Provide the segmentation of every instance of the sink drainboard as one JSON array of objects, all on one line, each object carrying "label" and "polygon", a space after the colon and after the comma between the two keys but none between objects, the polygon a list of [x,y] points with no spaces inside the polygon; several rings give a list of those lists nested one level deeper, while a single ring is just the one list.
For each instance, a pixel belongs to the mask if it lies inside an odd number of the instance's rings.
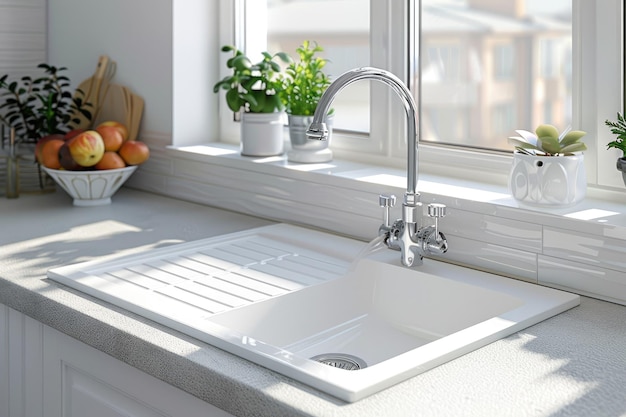
[{"label": "sink drainboard", "polygon": [[337,278],[346,273],[351,261],[362,247],[360,243],[339,237],[329,244],[329,238],[319,232],[284,224],[279,224],[158,249],[101,264],[97,260],[48,270],[48,278],[174,328],[177,322],[195,327],[203,319],[222,312]]}]

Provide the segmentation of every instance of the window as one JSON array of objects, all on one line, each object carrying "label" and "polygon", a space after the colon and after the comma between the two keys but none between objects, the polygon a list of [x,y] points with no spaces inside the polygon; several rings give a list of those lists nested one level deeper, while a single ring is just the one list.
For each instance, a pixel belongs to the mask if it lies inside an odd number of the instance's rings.
[{"label": "window", "polygon": [[[616,62],[614,56],[623,56],[623,0],[555,0],[550,2],[535,0],[424,0],[420,2],[391,0],[332,0],[333,14],[327,11],[329,0],[240,0],[240,3],[264,3],[268,13],[268,24],[264,38],[269,46],[289,51],[304,38],[318,40],[336,64],[336,71],[369,64],[387,69],[404,79],[413,90],[420,105],[420,161],[435,161],[429,166],[438,166],[441,158],[450,166],[452,154],[462,156],[463,164],[499,172],[505,177],[509,166],[500,158],[493,158],[493,150],[509,155],[511,151],[506,139],[516,129],[530,129],[541,123],[553,123],[561,130],[570,125],[587,131],[589,183],[620,186],[609,169],[615,156],[604,151],[606,131],[603,121],[622,109],[623,59],[616,65],[602,65],[601,62]],[[336,156],[371,161],[382,164],[402,164],[406,152],[403,134],[403,112],[394,96],[381,87],[362,85],[363,89],[350,94],[342,92],[339,96],[346,104],[338,102],[337,115],[346,119],[338,127],[344,131],[334,135],[332,146]],[[282,13],[297,7],[310,9],[302,21],[288,19]],[[334,8],[363,11],[369,4],[368,13],[357,14],[363,21],[358,25],[352,21],[352,13],[341,13]],[[322,23],[344,28],[343,39],[327,27],[315,33],[313,27]],[[449,152],[449,146],[453,146],[463,152]],[[349,29],[353,30],[352,37],[345,34]],[[377,103],[369,109],[363,105]],[[342,15],[351,17],[341,22]]]},{"label": "window", "polygon": [[510,80],[514,77],[516,64],[513,46],[510,42],[506,44],[496,45],[494,48],[494,75],[495,79],[500,81],[505,80]]},{"label": "window", "polygon": [[[518,128],[531,130],[537,125],[544,122],[542,112],[534,112],[533,109],[544,107],[547,102],[562,110],[562,118],[554,114],[550,121],[562,130],[571,124],[571,95],[572,82],[561,63],[571,55],[572,0],[552,0],[549,5],[523,0],[506,0],[499,2],[483,0],[422,0],[422,30],[415,35],[421,38],[422,49],[426,51],[421,61],[422,92],[415,98],[421,100],[423,110],[445,107],[470,116],[472,122],[460,137],[435,135],[428,131],[423,131],[423,138],[432,142],[501,150],[510,150],[506,139]],[[423,119],[423,124],[435,125],[437,121]]]},{"label": "window", "polygon": [[[297,0],[293,1],[267,0],[267,26],[266,47],[270,52],[283,51],[289,53],[292,57],[296,58],[296,49],[305,40],[315,41],[325,49],[320,55],[329,61],[325,69],[332,79],[353,68],[370,65],[370,13],[369,0]],[[370,129],[369,117],[370,105],[368,83],[357,83],[347,88],[334,100],[335,115],[334,124],[335,128],[362,133],[368,133]],[[264,1],[256,0],[257,7]],[[344,16],[351,16],[347,20]]]}]

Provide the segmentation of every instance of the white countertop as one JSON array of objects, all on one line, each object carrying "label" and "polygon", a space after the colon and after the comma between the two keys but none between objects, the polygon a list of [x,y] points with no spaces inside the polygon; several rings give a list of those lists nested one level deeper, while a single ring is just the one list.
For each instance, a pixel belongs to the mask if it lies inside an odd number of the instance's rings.
[{"label": "white countertop", "polygon": [[124,188],[113,197],[113,205],[98,207],[73,207],[69,198],[63,192],[41,195],[23,195],[14,200],[0,199],[0,302],[238,416],[469,416],[626,416],[626,307],[583,297],[580,306],[353,404],[348,404],[206,344],[54,283],[45,278],[48,268],[101,257],[116,256],[270,224],[265,220]]}]

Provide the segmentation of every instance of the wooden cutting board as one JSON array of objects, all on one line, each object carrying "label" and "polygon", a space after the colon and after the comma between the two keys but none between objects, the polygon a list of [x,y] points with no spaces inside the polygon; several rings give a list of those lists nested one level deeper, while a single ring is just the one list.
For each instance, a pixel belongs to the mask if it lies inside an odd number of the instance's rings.
[{"label": "wooden cutting board", "polygon": [[[93,75],[80,83],[76,91],[74,95],[75,98],[80,97],[84,103],[90,103],[91,107],[86,107],[86,110],[91,111],[92,117],[99,112],[98,111],[101,85],[109,66],[109,56],[103,55],[99,57],[96,69]],[[78,119],[78,122],[72,124],[72,128],[77,128],[88,129],[93,123],[81,113],[74,111],[72,117]]]},{"label": "wooden cutting board", "polygon": [[131,112],[129,130],[129,140],[137,140],[144,108],[144,99],[138,95],[134,94],[131,94]]},{"label": "wooden cutting board", "polygon": [[127,117],[130,111],[127,95],[128,95],[127,88],[119,84],[111,83],[107,83],[102,92],[102,97],[100,107],[97,115],[94,121],[93,125],[96,126],[105,121],[116,121],[125,124],[129,129]]}]

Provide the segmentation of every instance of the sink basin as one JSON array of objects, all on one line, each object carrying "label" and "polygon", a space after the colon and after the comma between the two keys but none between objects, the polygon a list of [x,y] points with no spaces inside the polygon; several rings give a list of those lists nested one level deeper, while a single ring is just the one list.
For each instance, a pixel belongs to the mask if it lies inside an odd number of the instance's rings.
[{"label": "sink basin", "polygon": [[[386,250],[360,259],[357,255],[363,243],[287,225],[276,225],[216,239],[180,245],[102,265],[95,262],[58,268],[48,272],[49,277],[150,318],[349,402],[353,402],[578,305],[578,295],[427,259],[417,270],[400,266],[398,252]],[[217,255],[225,246],[238,248],[247,247],[245,260],[235,260],[232,254],[221,260]],[[149,289],[150,296],[140,295],[150,275],[158,275],[161,289]],[[213,257],[204,270],[198,267],[199,253]],[[188,279],[194,280],[199,293],[208,293],[207,301],[198,300]],[[242,290],[242,281],[248,274],[254,288]],[[174,275],[174,281],[163,286],[165,270]],[[224,294],[214,295],[221,290],[208,282],[217,278]],[[234,287],[247,296],[234,298]],[[179,293],[181,287],[186,290],[178,299],[172,295]],[[260,287],[264,295],[254,295]],[[182,273],[180,267],[194,272]]]}]

